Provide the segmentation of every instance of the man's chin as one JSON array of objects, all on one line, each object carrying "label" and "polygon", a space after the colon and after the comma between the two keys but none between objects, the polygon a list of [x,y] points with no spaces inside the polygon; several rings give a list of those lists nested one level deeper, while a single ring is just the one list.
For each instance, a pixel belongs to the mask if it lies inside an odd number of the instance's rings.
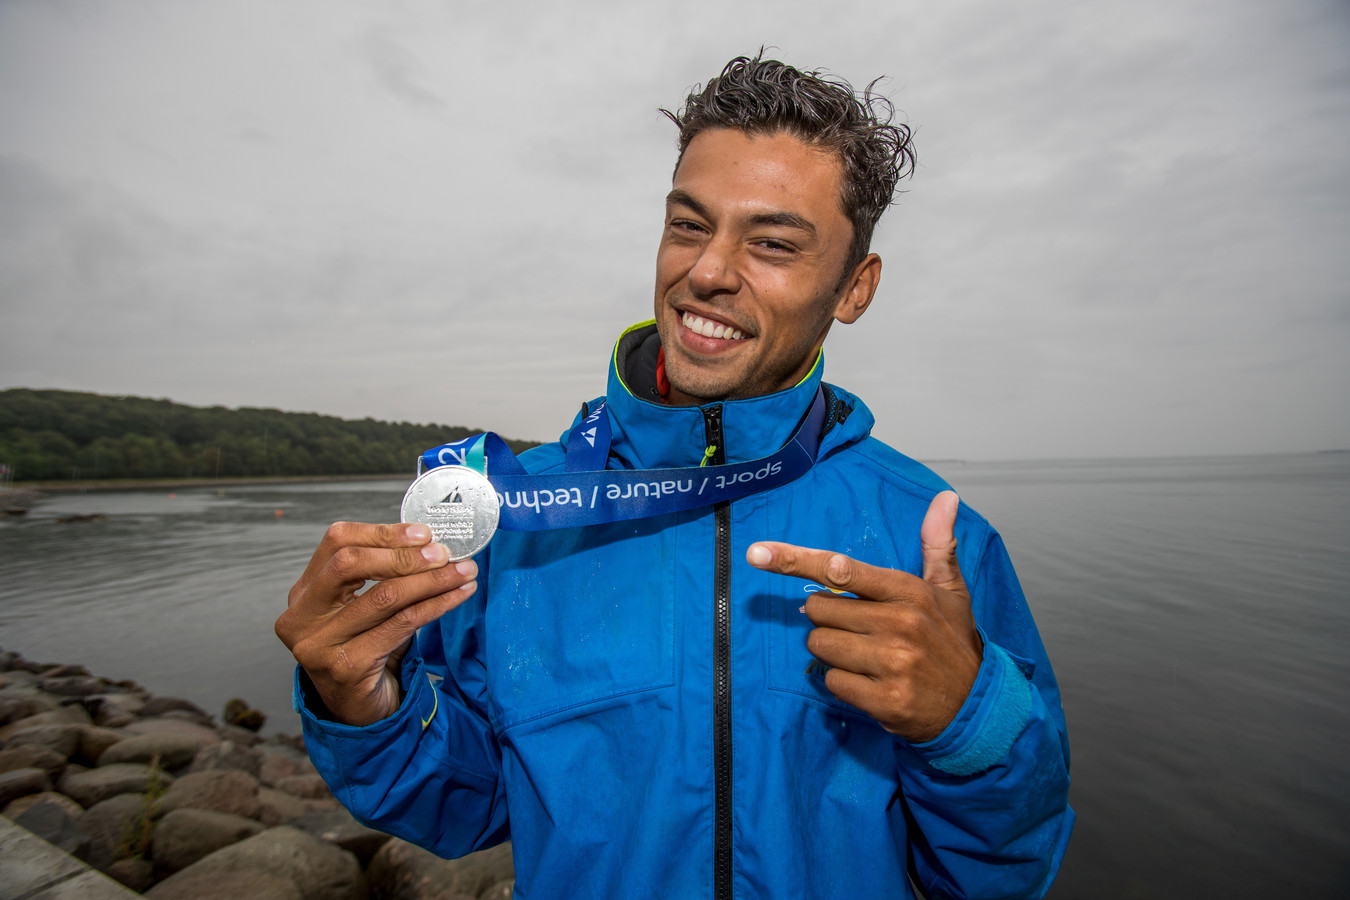
[{"label": "man's chin", "polygon": [[666,373],[673,393],[677,392],[697,405],[725,400],[735,395],[743,380],[728,372],[709,372],[706,367],[692,367],[687,364],[672,367],[668,355]]}]

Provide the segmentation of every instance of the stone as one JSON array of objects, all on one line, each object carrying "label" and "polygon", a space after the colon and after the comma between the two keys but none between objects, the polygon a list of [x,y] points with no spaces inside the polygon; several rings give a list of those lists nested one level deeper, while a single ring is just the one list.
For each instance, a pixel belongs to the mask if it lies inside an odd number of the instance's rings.
[{"label": "stone", "polygon": [[292,775],[278,780],[275,785],[276,789],[303,799],[323,799],[333,796],[320,775]]},{"label": "stone", "polygon": [[215,729],[198,723],[174,718],[155,717],[153,718],[141,718],[122,729],[128,735],[157,734],[172,733],[190,737],[197,741],[200,746],[211,746],[220,742],[221,738]]},{"label": "stone", "polygon": [[57,783],[60,791],[75,800],[87,809],[108,798],[121,794],[143,794],[149,791],[154,782],[162,786],[171,786],[174,781],[172,776],[144,765],[127,763],[119,763],[83,771],[67,771]]},{"label": "stone", "polygon": [[152,733],[123,738],[106,749],[97,759],[99,766],[120,763],[136,763],[149,764],[156,760],[161,768],[169,770],[179,769],[190,764],[202,746],[190,735],[171,733]]},{"label": "stone", "polygon": [[261,761],[258,776],[262,783],[275,788],[280,781],[286,778],[302,774],[299,761],[283,753],[268,752],[264,749],[260,751]]},{"label": "stone", "polygon": [[261,809],[258,798],[259,785],[257,780],[245,772],[234,770],[217,770],[189,773],[178,778],[158,802],[157,809],[162,814],[186,807],[211,810],[257,819]]},{"label": "stone", "polygon": [[147,718],[158,717],[173,711],[185,711],[193,714],[198,718],[210,720],[209,714],[191,702],[181,698],[165,697],[150,697],[144,704],[138,715]]},{"label": "stone", "polygon": [[511,900],[514,895],[514,879],[497,883],[479,895],[479,900]]},{"label": "stone", "polygon": [[59,802],[46,801],[34,804],[18,816],[13,821],[54,846],[73,855],[81,855],[87,851],[89,837],[76,825],[76,816],[84,812],[72,814],[69,809]]},{"label": "stone", "polygon": [[246,871],[193,873],[189,870],[175,874],[146,891],[145,896],[154,900],[305,900],[299,888],[291,879],[265,871],[253,870]]},{"label": "stone", "polygon": [[221,726],[217,730],[223,740],[232,742],[245,747],[252,747],[262,741],[261,736],[250,730],[226,724]]},{"label": "stone", "polygon": [[114,861],[105,870],[106,874],[137,893],[141,893],[150,888],[154,881],[154,864],[149,860],[137,858],[128,858]]},{"label": "stone", "polygon": [[29,744],[0,750],[0,774],[22,768],[37,768],[45,770],[52,779],[58,778],[66,764],[66,759],[52,749],[35,744]]},{"label": "stone", "polygon": [[96,764],[109,748],[125,739],[125,734],[109,729],[92,725],[83,727],[77,756],[92,765]]},{"label": "stone", "polygon": [[59,705],[55,701],[25,692],[12,691],[0,697],[0,726],[5,726],[41,713],[57,709]]},{"label": "stone", "polygon": [[289,821],[289,825],[342,848],[354,854],[363,869],[368,868],[375,854],[391,837],[386,834],[362,825],[345,809],[338,807],[331,809],[312,809]]},{"label": "stone", "polygon": [[232,698],[225,703],[223,714],[224,721],[228,724],[255,732],[259,731],[265,722],[266,718],[262,712],[249,706],[247,702],[239,698]]},{"label": "stone", "polygon": [[92,723],[87,713],[80,705],[61,705],[43,695],[38,695],[39,699],[32,700],[40,711],[28,716],[13,721],[0,728],[0,741],[9,741],[15,733],[45,725],[86,725]]},{"label": "stone", "polygon": [[309,812],[313,801],[306,801],[272,788],[262,787],[257,791],[260,808],[258,820],[269,827],[285,824]]},{"label": "stone", "polygon": [[122,729],[136,722],[136,717],[113,708],[100,706],[93,716],[95,724],[110,729]]},{"label": "stone", "polygon": [[232,814],[192,808],[181,808],[168,813],[160,821],[154,832],[152,855],[157,867],[168,872],[176,872],[189,866],[213,852],[263,831],[265,827],[257,821]]},{"label": "stone", "polygon": [[41,677],[45,679],[59,678],[73,676],[91,677],[91,673],[83,665],[75,664],[49,664],[40,669]]},{"label": "stone", "polygon": [[445,900],[460,895],[475,897],[499,882],[515,879],[509,842],[456,860],[443,859],[428,851],[397,838],[387,841],[374,857],[367,872],[373,893],[387,900]]},{"label": "stone", "polygon": [[87,697],[107,691],[109,684],[103,679],[95,676],[85,675],[45,676],[39,680],[38,686],[47,693],[59,696],[72,697]]},{"label": "stone", "polygon": [[41,769],[31,767],[18,769],[0,774],[0,807],[4,807],[16,799],[33,794],[51,790],[52,782],[47,772]]},{"label": "stone", "polygon": [[[113,710],[133,716],[140,716],[146,704],[145,698],[133,693],[111,692],[87,698],[96,708],[95,716],[102,710]],[[95,718],[95,724],[101,724]]]},{"label": "stone", "polygon": [[125,793],[116,795],[91,806],[76,820],[76,824],[89,838],[88,848],[81,858],[94,867],[103,870],[119,859],[134,856],[145,856],[152,838],[153,818],[147,819],[147,806],[144,795]]},{"label": "stone", "polygon": [[226,739],[214,746],[200,747],[190,765],[189,770],[194,772],[225,769],[244,771],[258,779],[264,757],[259,751],[230,739]]},{"label": "stone", "polygon": [[[16,747],[26,745],[35,745],[48,748],[61,755],[62,759],[69,759],[78,753],[83,728],[81,724],[63,723],[61,724],[38,724],[17,731],[7,738],[7,747]],[[32,721],[31,717],[24,722]]]},{"label": "stone", "polygon": [[[147,896],[160,899],[192,896],[193,900],[218,895],[173,893],[182,883],[206,876],[216,879],[229,873],[260,871],[290,880],[299,890],[300,900],[367,900],[366,882],[356,858],[350,853],[294,828],[279,826],[218,850],[153,887]],[[236,894],[230,900],[239,900]]]},{"label": "stone", "polygon": [[217,727],[213,718],[209,715],[187,710],[176,709],[160,713],[157,718],[193,723],[212,730]]},{"label": "stone", "polygon": [[51,802],[60,806],[68,812],[73,819],[81,815],[85,811],[77,802],[63,794],[53,791],[46,791],[25,796],[13,801],[3,808],[3,815],[12,821],[28,809],[39,803]]}]

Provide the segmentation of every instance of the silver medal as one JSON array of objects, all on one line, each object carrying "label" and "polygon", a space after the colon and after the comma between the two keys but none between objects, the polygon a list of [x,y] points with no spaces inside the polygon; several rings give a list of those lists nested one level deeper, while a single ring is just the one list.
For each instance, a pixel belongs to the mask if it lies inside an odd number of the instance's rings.
[{"label": "silver medal", "polygon": [[428,470],[416,478],[405,494],[401,507],[401,520],[406,523],[422,523],[432,528],[433,540],[448,546],[451,561],[469,558],[486,546],[498,527],[500,511],[497,495],[487,478],[475,470],[464,466],[448,465]]}]

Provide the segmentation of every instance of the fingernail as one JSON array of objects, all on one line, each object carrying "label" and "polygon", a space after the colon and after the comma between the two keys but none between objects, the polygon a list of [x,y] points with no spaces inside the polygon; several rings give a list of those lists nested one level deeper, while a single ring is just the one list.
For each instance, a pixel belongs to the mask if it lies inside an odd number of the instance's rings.
[{"label": "fingernail", "polygon": [[448,559],[448,549],[443,544],[437,543],[430,543],[421,548],[421,554],[427,561],[435,563],[444,562]]},{"label": "fingernail", "polygon": [[431,538],[431,532],[428,526],[421,524],[410,524],[406,529],[405,534],[409,540],[413,540],[417,541],[428,540]]},{"label": "fingernail", "polygon": [[772,553],[768,548],[761,544],[753,544],[747,551],[746,557],[748,562],[752,565],[758,567],[762,567],[768,565],[772,560]]},{"label": "fingernail", "polygon": [[476,575],[478,568],[475,562],[471,559],[465,559],[456,563],[455,568],[458,573],[465,576],[472,576]]}]

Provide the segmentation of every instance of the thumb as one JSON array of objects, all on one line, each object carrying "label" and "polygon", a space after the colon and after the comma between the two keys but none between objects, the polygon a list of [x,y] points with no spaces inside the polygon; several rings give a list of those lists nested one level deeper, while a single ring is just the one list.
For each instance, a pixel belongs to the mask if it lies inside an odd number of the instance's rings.
[{"label": "thumb", "polygon": [[923,565],[923,580],[933,585],[955,590],[964,590],[964,583],[956,557],[957,540],[954,535],[954,527],[960,500],[955,492],[947,490],[936,495],[928,508],[920,530]]}]

